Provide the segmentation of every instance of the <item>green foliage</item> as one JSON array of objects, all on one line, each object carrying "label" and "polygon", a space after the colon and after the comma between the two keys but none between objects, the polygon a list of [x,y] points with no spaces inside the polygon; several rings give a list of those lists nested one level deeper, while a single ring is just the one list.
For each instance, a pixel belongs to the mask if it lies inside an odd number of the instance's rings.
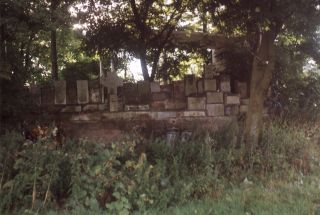
[{"label": "green foliage", "polygon": [[269,181],[265,179],[294,180],[301,174],[293,174],[297,171],[307,175],[310,171],[308,160],[300,165],[296,165],[296,161],[305,161],[304,153],[307,146],[307,141],[301,132],[291,128],[270,123],[266,125],[262,143],[256,148],[253,156],[248,157],[243,147],[239,146],[236,140],[237,127],[229,127],[212,134],[195,134],[190,140],[180,141],[171,146],[160,139],[143,139],[139,137],[130,135],[121,141],[103,144],[94,143],[83,140],[76,142],[70,140],[61,148],[55,149],[50,138],[44,139],[35,144],[25,145],[21,136],[13,133],[9,133],[1,138],[1,172],[2,176],[0,198],[1,212],[11,212],[15,210],[28,209],[31,213],[53,209],[58,206],[74,213],[81,214],[88,210],[99,213],[103,210],[111,214],[129,214],[135,211],[143,212],[152,209],[162,210],[196,200],[220,198],[226,190],[230,188],[230,184],[239,184],[248,179],[254,181]]}]

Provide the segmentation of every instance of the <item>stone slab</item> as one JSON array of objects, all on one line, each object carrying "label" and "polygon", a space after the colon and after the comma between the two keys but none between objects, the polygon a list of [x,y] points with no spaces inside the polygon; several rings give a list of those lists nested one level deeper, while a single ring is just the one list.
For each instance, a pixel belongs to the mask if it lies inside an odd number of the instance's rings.
[{"label": "stone slab", "polygon": [[204,91],[207,92],[212,92],[217,91],[217,83],[216,79],[204,79]]},{"label": "stone slab", "polygon": [[66,81],[62,80],[58,80],[60,81],[54,81],[55,95],[55,105],[65,105],[66,103]]},{"label": "stone slab", "polygon": [[188,110],[205,110],[206,106],[206,97],[189,97],[188,96],[187,101]]},{"label": "stone slab", "polygon": [[187,108],[187,102],[186,104],[185,100],[169,99],[167,101],[166,99],[165,105],[165,109],[168,110],[183,110]]},{"label": "stone slab", "polygon": [[187,96],[196,95],[197,93],[197,83],[195,75],[186,75],[184,79],[185,89],[185,95]]},{"label": "stone slab", "polygon": [[224,116],[225,113],[224,104],[207,104],[207,112],[208,116]]},{"label": "stone slab", "polygon": [[207,100],[207,104],[220,104],[224,103],[224,97],[222,92],[207,92],[206,94]]},{"label": "stone slab", "polygon": [[66,101],[68,105],[73,105],[77,104],[77,83],[74,79],[74,81],[67,81],[66,86]]},{"label": "stone slab", "polygon": [[138,105],[138,110],[141,111],[146,111],[150,110],[150,106],[148,104],[144,104],[142,105]]},{"label": "stone slab", "polygon": [[88,85],[89,83],[89,102],[92,103],[100,103],[101,99],[100,94],[100,89],[99,80],[89,80]]},{"label": "stone slab", "polygon": [[227,105],[239,105],[240,103],[240,95],[238,94],[231,94],[225,93],[224,96],[224,103]]},{"label": "stone slab", "polygon": [[199,94],[203,94],[204,92],[204,80],[202,79],[198,80],[197,81],[197,92],[198,96]]},{"label": "stone slab", "polygon": [[205,111],[183,111],[182,113],[182,117],[202,117],[206,116],[206,115]]},{"label": "stone slab", "polygon": [[242,113],[247,113],[248,111],[248,105],[240,105],[239,112]]},{"label": "stone slab", "polygon": [[160,84],[157,82],[150,82],[150,87],[151,93],[160,92]]},{"label": "stone slab", "polygon": [[78,104],[85,104],[89,103],[89,96],[88,85],[88,81],[86,80],[77,80],[77,98]]},{"label": "stone slab", "polygon": [[117,112],[118,110],[118,99],[117,95],[109,95],[109,111],[112,112]]},{"label": "stone slab", "polygon": [[148,81],[138,81],[137,84],[139,100],[140,103],[149,103],[147,102],[151,101],[151,97],[150,82]]},{"label": "stone slab", "polygon": [[220,77],[219,91],[220,90],[222,92],[231,92],[231,90],[230,77],[226,75],[224,75]]},{"label": "stone slab", "polygon": [[138,109],[138,105],[125,105],[124,108],[125,111],[137,111]]}]

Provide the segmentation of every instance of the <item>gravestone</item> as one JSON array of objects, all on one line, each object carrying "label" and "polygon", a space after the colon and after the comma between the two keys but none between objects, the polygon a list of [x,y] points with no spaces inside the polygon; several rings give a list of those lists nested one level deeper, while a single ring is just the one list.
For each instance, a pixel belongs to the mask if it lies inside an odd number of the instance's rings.
[{"label": "gravestone", "polygon": [[206,98],[204,97],[188,97],[187,102],[188,100],[187,106],[188,104],[188,110],[205,110],[206,106]]},{"label": "gravestone", "polygon": [[151,102],[151,97],[150,82],[148,81],[138,81],[137,84],[139,100],[139,102],[145,104],[149,102],[150,100]]},{"label": "gravestone", "polygon": [[220,84],[219,88],[221,92],[231,92],[231,90],[230,77],[226,75],[222,76],[220,78]]},{"label": "gravestone", "polygon": [[138,102],[138,91],[137,84],[133,83],[124,83],[123,88],[122,87],[123,93],[124,103],[127,104],[137,104]]},{"label": "gravestone", "polygon": [[65,105],[66,103],[66,81],[62,80],[58,80],[60,81],[56,81],[54,82],[55,94],[55,104],[58,105]]},{"label": "gravestone", "polygon": [[225,115],[228,116],[234,116],[238,115],[240,111],[239,109],[239,105],[228,105],[226,106],[225,107]]},{"label": "gravestone", "polygon": [[204,91],[207,92],[213,91],[217,91],[217,86],[216,79],[204,79]]},{"label": "gravestone", "polygon": [[240,105],[240,111],[239,109],[240,113],[247,113],[248,111],[248,105]]},{"label": "gravestone", "polygon": [[109,111],[112,112],[117,112],[118,110],[118,99],[117,95],[109,95]]},{"label": "gravestone", "polygon": [[197,81],[197,92],[198,96],[199,94],[203,94],[204,92],[204,81],[205,80],[201,79]]},{"label": "gravestone", "polygon": [[151,93],[155,93],[160,92],[160,84],[157,82],[150,82],[150,87]]},{"label": "gravestone", "polygon": [[225,111],[224,109],[224,105],[222,104],[207,104],[206,108],[207,110],[207,115],[210,116],[224,116]]},{"label": "gravestone", "polygon": [[235,104],[239,105],[240,103],[240,98],[239,94],[226,94],[228,93],[224,94],[224,103],[227,105],[231,105]]},{"label": "gravestone", "polygon": [[85,104],[89,103],[89,96],[88,85],[88,81],[86,80],[77,80],[77,98],[78,104]]},{"label": "gravestone", "polygon": [[196,95],[197,93],[197,82],[195,76],[196,75],[186,75],[184,79],[185,89],[185,95],[187,96]]},{"label": "gravestone", "polygon": [[220,104],[218,103],[222,104],[224,101],[224,97],[222,92],[207,92],[207,103],[210,104]]},{"label": "gravestone", "polygon": [[43,86],[41,89],[41,105],[47,106],[45,105],[52,105],[54,104],[54,100],[55,96],[54,89],[52,86]]},{"label": "gravestone", "polygon": [[185,98],[185,90],[184,81],[173,81],[173,98],[177,99],[181,99]]},{"label": "gravestone", "polygon": [[77,82],[75,81],[67,81],[66,86],[66,101],[68,105],[78,104],[77,103]]},{"label": "gravestone", "polygon": [[101,85],[106,88],[108,89],[108,94],[113,95],[117,95],[117,90],[119,86],[123,86],[123,81],[120,77],[119,78],[115,72],[107,72],[106,76],[101,78],[100,81]]},{"label": "gravestone", "polygon": [[89,83],[89,99],[90,103],[100,103],[101,100],[100,95],[100,89],[99,80],[90,80]]}]

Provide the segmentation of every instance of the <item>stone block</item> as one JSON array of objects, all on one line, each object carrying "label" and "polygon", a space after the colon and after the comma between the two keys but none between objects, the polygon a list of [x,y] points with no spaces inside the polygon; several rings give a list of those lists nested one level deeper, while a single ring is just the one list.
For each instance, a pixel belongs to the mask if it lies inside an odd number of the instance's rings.
[{"label": "stone block", "polygon": [[220,84],[219,88],[221,92],[231,92],[231,90],[230,77],[226,75],[222,76],[220,78]]},{"label": "stone block", "polygon": [[152,101],[163,101],[169,98],[169,97],[168,93],[164,92],[154,92],[156,93],[152,93]]},{"label": "stone block", "polygon": [[240,111],[239,109],[239,105],[228,105],[226,106],[225,107],[225,115],[228,116],[234,116],[238,115]]},{"label": "stone block", "polygon": [[247,105],[249,105],[250,99],[240,99],[240,104]]},{"label": "stone block", "polygon": [[66,101],[68,105],[73,105],[77,104],[77,82],[75,81],[67,81],[66,86]]},{"label": "stone block", "polygon": [[79,105],[70,105],[72,106],[67,106],[61,109],[61,112],[66,113],[70,113],[81,112],[81,106]]},{"label": "stone block", "polygon": [[173,98],[180,99],[186,98],[185,97],[185,90],[184,81],[174,81],[172,85],[173,85]]},{"label": "stone block", "polygon": [[124,103],[127,104],[137,104],[138,102],[138,91],[137,84],[133,83],[125,83],[123,86],[123,93]]},{"label": "stone block", "polygon": [[150,87],[151,93],[160,92],[160,84],[157,82],[150,82]]},{"label": "stone block", "polygon": [[239,94],[231,94],[225,93],[224,96],[224,103],[227,105],[239,105],[240,103],[240,98]]},{"label": "stone block", "polygon": [[154,110],[165,110],[166,101],[154,101],[150,103],[151,109]]},{"label": "stone block", "polygon": [[195,76],[196,75],[186,75],[184,79],[185,85],[185,95],[187,96],[196,95],[197,93],[197,82]]},{"label": "stone block", "polygon": [[147,104],[143,105],[138,105],[138,110],[141,111],[146,111],[150,110],[150,106]]},{"label": "stone block", "polygon": [[168,110],[182,110],[186,109],[187,105],[185,101],[184,100],[168,99],[167,101],[166,99],[165,105],[165,109]]},{"label": "stone block", "polygon": [[224,104],[207,104],[206,109],[207,107],[207,112],[208,116],[224,116],[225,112],[224,108]]},{"label": "stone block", "polygon": [[206,116],[205,111],[183,111],[182,114],[183,117],[204,117]]},{"label": "stone block", "polygon": [[248,105],[240,105],[239,110],[240,113],[247,113],[248,111]]},{"label": "stone block", "polygon": [[217,91],[217,83],[216,79],[204,79],[204,91],[207,92]]},{"label": "stone block", "polygon": [[199,94],[203,94],[204,92],[204,80],[202,79],[198,80],[197,81],[197,92],[198,96]]},{"label": "stone block", "polygon": [[84,104],[89,103],[89,96],[88,85],[88,81],[86,80],[77,80],[77,98],[78,104]]},{"label": "stone block", "polygon": [[235,92],[239,94],[240,94],[240,98],[248,98],[248,87],[246,82],[243,82],[235,81]]},{"label": "stone block", "polygon": [[137,84],[139,100],[139,102],[143,103],[147,103],[151,100],[151,96],[150,83],[149,81],[138,81]]},{"label": "stone block", "polygon": [[54,88],[51,86],[43,86],[41,89],[41,105],[45,105],[43,106],[49,105],[53,105],[54,103],[55,97]]},{"label": "stone block", "polygon": [[207,104],[220,104],[224,103],[224,97],[222,92],[208,92],[206,93],[207,99]]},{"label": "stone block", "polygon": [[98,109],[98,104],[87,104],[89,105],[85,105],[82,109],[84,111],[97,111]]},{"label": "stone block", "polygon": [[206,98],[204,97],[188,97],[187,102],[188,100],[188,110],[205,110],[206,106]]},{"label": "stone block", "polygon": [[66,103],[66,81],[62,80],[58,80],[60,81],[54,81],[55,95],[55,104],[58,105],[65,105]]},{"label": "stone block", "polygon": [[124,108],[125,111],[137,111],[138,109],[138,105],[125,105]]},{"label": "stone block", "polygon": [[118,99],[117,95],[109,95],[109,111],[112,112],[117,112],[118,110]]}]

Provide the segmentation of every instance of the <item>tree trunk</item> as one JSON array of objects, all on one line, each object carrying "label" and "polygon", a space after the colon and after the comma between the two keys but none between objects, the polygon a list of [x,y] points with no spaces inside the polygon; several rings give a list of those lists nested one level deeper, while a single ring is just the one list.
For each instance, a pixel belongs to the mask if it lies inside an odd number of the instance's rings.
[{"label": "tree trunk", "polygon": [[[58,71],[57,54],[57,49],[56,40],[57,42],[56,33],[56,27],[52,27],[54,28],[51,31],[51,65],[52,79],[54,80],[58,80]],[[51,0],[51,22],[54,26],[55,24],[56,19],[55,16],[55,11],[58,5],[56,0]]]},{"label": "tree trunk", "polygon": [[254,148],[261,140],[262,135],[263,119],[263,115],[264,103],[267,93],[272,77],[272,73],[274,68],[275,54],[274,39],[275,41],[276,34],[270,31],[268,32],[264,32],[260,34],[258,45],[253,59],[251,71],[250,90],[250,102],[245,124],[244,131],[244,140],[251,155],[254,150]]},{"label": "tree trunk", "polygon": [[143,77],[145,81],[151,80],[150,79],[147,66],[146,55],[146,51],[145,49],[141,49],[139,55],[140,53],[140,61]]}]

